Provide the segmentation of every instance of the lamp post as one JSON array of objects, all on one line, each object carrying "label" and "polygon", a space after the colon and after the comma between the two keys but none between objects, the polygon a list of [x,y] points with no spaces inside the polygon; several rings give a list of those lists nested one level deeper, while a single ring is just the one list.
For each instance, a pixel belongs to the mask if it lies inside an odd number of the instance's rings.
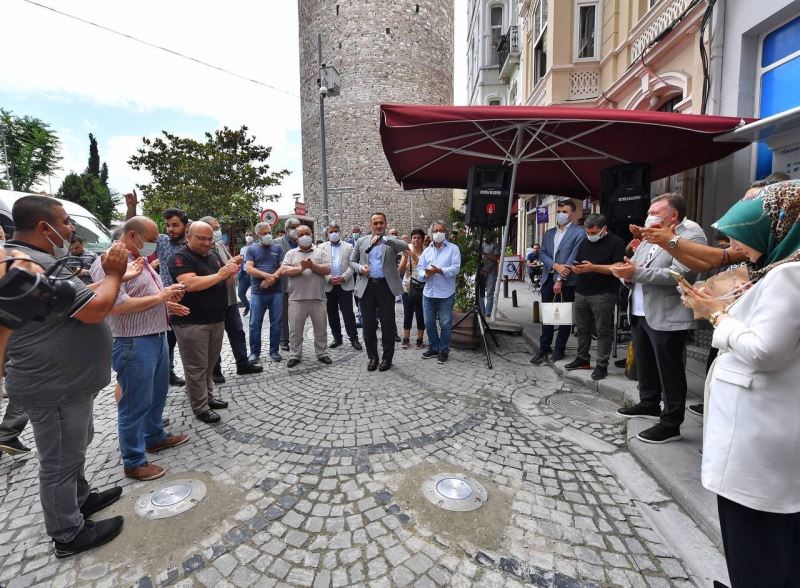
[{"label": "lamp post", "polygon": [[322,60],[322,41],[321,34],[318,34],[318,58],[319,76],[318,80],[319,90],[320,125],[320,153],[322,200],[322,221],[324,226],[327,227],[329,222],[327,175],[326,143],[325,124],[325,107],[324,102],[326,97],[334,97],[339,95],[339,77],[338,70],[333,66],[326,66]]}]

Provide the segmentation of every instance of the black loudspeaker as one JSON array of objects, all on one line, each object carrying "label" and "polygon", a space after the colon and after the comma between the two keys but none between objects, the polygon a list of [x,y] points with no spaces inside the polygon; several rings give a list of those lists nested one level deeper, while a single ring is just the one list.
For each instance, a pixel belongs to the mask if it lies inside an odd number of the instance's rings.
[{"label": "black loudspeaker", "polygon": [[646,218],[650,203],[650,170],[648,164],[627,164],[604,169],[601,178],[601,213],[606,216],[610,231],[624,239],[626,243],[630,241],[632,236],[628,228],[630,224],[643,225]]},{"label": "black loudspeaker", "polygon": [[472,165],[469,171],[466,208],[466,224],[473,227],[497,227],[505,225],[507,215],[512,171],[510,167],[499,165],[481,165]]}]

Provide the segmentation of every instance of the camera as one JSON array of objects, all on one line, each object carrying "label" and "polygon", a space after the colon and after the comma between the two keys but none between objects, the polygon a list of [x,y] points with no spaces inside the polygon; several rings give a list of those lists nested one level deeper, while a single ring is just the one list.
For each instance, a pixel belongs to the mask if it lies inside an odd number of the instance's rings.
[{"label": "camera", "polygon": [[[34,273],[18,267],[12,267],[0,280],[0,325],[12,330],[20,328],[30,321],[42,321],[49,317],[58,317],[65,316],[71,308],[76,296],[76,291],[68,279],[52,276],[63,264],[56,264],[45,273]],[[8,259],[7,264],[18,260]]]}]

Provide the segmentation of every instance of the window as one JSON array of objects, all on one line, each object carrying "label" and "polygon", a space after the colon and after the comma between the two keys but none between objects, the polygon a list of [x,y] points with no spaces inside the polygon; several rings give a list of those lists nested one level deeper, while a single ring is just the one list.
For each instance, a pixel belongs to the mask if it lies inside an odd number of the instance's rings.
[{"label": "window", "polygon": [[547,27],[547,0],[539,0],[534,7],[534,20],[533,35],[534,45],[531,76],[534,87],[543,78],[547,71],[546,35]]},{"label": "window", "polygon": [[[800,105],[800,95],[797,91],[797,80],[800,80],[800,16],[766,35],[762,41],[759,80],[759,114],[761,118],[776,114]],[[764,141],[758,144],[756,171],[756,180],[772,174],[773,158],[772,152]]]},{"label": "window", "polygon": [[502,105],[502,102],[500,98],[490,98],[488,101],[488,105],[491,106],[498,106]]},{"label": "window", "polygon": [[499,65],[499,55],[497,50],[502,36],[503,18],[503,6],[495,5],[490,8],[490,17],[489,58],[486,63],[489,65]]},{"label": "window", "polygon": [[595,0],[591,1],[581,0],[577,0],[575,4],[575,60],[593,60],[599,57],[598,39],[599,35],[599,2]]}]

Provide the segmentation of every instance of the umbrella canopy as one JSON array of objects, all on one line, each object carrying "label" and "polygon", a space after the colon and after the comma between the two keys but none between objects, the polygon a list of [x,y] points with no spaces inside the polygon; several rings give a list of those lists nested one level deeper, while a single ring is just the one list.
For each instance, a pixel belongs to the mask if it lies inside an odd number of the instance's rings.
[{"label": "umbrella canopy", "polygon": [[566,195],[575,197],[600,196],[601,170],[621,164],[645,163],[650,165],[650,173],[653,180],[720,159],[750,143],[715,142],[714,138],[749,122],[742,118],[630,110],[565,107],[540,107],[381,105],[380,130],[384,151],[396,180],[406,189],[433,188],[467,188],[469,166],[478,163],[517,164],[515,192]]}]

